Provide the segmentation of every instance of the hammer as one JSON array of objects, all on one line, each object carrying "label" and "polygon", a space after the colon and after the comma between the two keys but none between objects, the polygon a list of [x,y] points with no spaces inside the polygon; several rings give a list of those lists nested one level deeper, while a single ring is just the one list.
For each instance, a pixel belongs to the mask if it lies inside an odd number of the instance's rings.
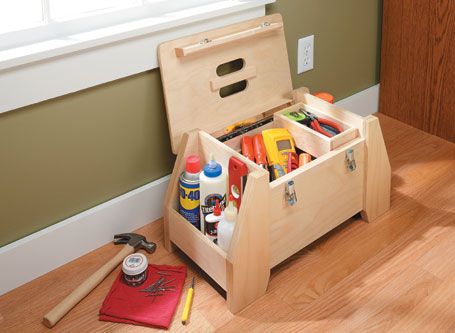
[{"label": "hammer", "polygon": [[105,279],[107,275],[121,263],[125,257],[140,249],[144,249],[149,253],[153,253],[156,248],[156,244],[152,242],[147,241],[144,236],[133,233],[127,233],[123,234],[114,235],[114,244],[126,244],[122,250],[118,254],[105,264],[82,283],[69,295],[44,316],[43,320],[43,324],[48,327],[51,328],[77,304],[84,298],[99,284]]}]

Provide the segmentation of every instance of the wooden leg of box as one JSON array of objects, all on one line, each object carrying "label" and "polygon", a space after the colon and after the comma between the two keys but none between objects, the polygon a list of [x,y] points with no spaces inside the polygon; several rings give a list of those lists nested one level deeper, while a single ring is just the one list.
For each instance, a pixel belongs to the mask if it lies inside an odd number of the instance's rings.
[{"label": "wooden leg of box", "polygon": [[260,297],[265,294],[270,276],[270,248],[269,239],[270,229],[268,211],[269,213],[269,187],[268,174],[261,172],[253,172],[248,177],[246,189],[243,197],[241,209],[239,213],[227,259],[227,302],[229,310],[233,313],[237,313],[249,304]]},{"label": "wooden leg of box", "polygon": [[390,206],[391,174],[391,169],[378,117],[370,116],[365,119],[365,125],[366,153],[367,155],[365,173],[366,171],[365,182],[364,205],[361,214],[364,220],[371,222],[384,213],[389,210]]},{"label": "wooden leg of box", "polygon": [[182,137],[174,167],[169,183],[164,202],[164,222],[163,226],[164,230],[164,246],[169,252],[173,252],[173,245],[170,239],[169,224],[169,209],[178,209],[178,186],[179,178],[185,167],[185,160],[187,156],[198,153],[198,134],[199,130],[194,130],[188,133],[185,133]]}]

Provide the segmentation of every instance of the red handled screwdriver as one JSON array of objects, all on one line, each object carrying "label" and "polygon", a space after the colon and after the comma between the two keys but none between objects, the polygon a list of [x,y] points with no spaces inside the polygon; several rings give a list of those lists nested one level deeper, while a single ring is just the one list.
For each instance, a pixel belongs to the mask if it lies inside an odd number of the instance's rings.
[{"label": "red handled screwdriver", "polygon": [[267,170],[268,170],[268,166],[267,162],[266,151],[262,135],[258,134],[253,137],[253,144],[254,154],[256,161],[257,164],[263,168]]},{"label": "red handled screwdriver", "polygon": [[242,155],[243,155],[249,159],[254,162],[255,160],[252,137],[248,136],[243,136],[241,141]]}]

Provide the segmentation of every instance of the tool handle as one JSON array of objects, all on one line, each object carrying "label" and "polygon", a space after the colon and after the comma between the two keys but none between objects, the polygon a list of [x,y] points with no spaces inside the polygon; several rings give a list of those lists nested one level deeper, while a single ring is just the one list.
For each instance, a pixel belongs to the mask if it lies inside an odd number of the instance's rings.
[{"label": "tool handle", "polygon": [[182,315],[182,324],[184,324],[185,325],[188,319],[192,301],[194,290],[193,288],[189,288],[185,304],[184,309]]},{"label": "tool handle", "polygon": [[337,123],[328,119],[319,119],[319,123],[330,127],[334,129],[334,130],[339,132],[339,133],[343,132],[343,128]]},{"label": "tool handle", "polygon": [[290,151],[287,156],[287,173],[290,173],[292,170],[292,154]]},{"label": "tool handle", "polygon": [[241,146],[242,150],[242,154],[252,161],[254,162],[255,161],[253,145],[252,138],[249,136],[243,136],[242,139]]},{"label": "tool handle", "polygon": [[43,324],[48,327],[51,328],[64,316],[78,303],[84,298],[99,284],[104,280],[107,275],[119,265],[127,255],[134,253],[134,247],[126,244],[122,250],[118,254],[105,264],[82,283],[70,294],[43,317]]},{"label": "tool handle", "polygon": [[253,137],[253,145],[256,162],[257,164],[262,165],[267,165],[266,151],[262,135],[258,134]]},{"label": "tool handle", "polygon": [[301,167],[308,163],[312,161],[312,158],[310,154],[305,153],[301,153],[299,156],[299,167]]}]

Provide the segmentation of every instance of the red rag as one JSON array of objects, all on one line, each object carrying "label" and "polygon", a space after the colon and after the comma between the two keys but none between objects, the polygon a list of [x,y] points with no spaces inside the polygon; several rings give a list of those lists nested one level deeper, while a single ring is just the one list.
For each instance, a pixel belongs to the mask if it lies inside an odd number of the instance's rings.
[{"label": "red rag", "polygon": [[[117,277],[104,301],[100,311],[99,320],[153,327],[158,327],[167,329],[170,325],[181,295],[187,272],[186,266],[149,265],[147,271],[147,278],[145,282],[139,286],[133,287],[126,285],[122,280],[122,271]],[[151,297],[147,297],[148,293],[141,291],[156,281],[163,276],[167,280],[176,279],[165,286],[175,286],[175,292],[165,292],[164,296]],[[164,272],[169,275],[160,275],[157,271]]]}]

